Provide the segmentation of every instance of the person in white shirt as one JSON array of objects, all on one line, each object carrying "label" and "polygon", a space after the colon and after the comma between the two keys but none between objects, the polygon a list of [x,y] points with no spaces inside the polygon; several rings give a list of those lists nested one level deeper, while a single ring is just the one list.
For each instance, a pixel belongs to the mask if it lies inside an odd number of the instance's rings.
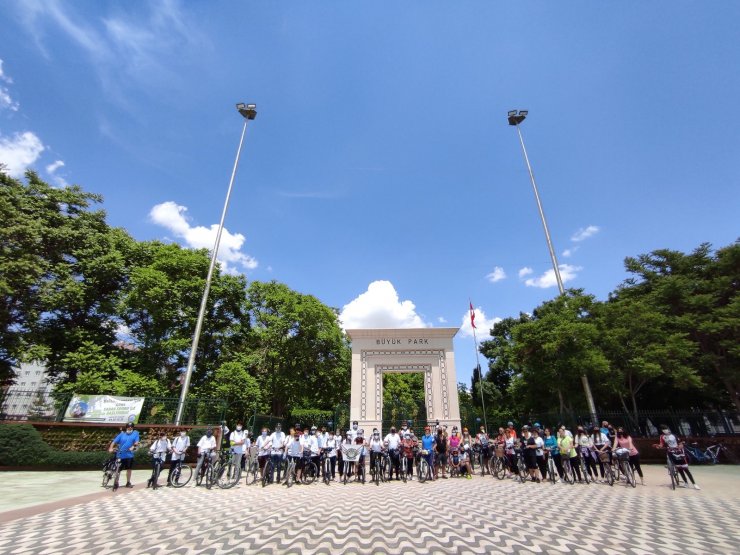
[{"label": "person in white shirt", "polygon": [[391,462],[391,479],[394,472],[396,476],[396,480],[400,480],[400,461],[399,450],[401,438],[396,432],[396,428],[391,426],[390,432],[384,439],[384,443],[388,450]]},{"label": "person in white shirt", "polygon": [[331,479],[335,481],[335,474],[337,455],[337,449],[339,446],[339,441],[335,437],[333,432],[329,431],[323,445],[323,450],[330,463],[330,469]]},{"label": "person in white shirt", "polygon": [[232,431],[229,437],[229,444],[233,454],[233,459],[235,466],[241,467],[241,461],[246,449],[249,447],[249,441],[247,432],[243,428],[242,422],[237,422],[236,429]]},{"label": "person in white shirt", "polygon": [[353,420],[351,428],[348,432],[353,442],[356,439],[358,430],[358,422]]},{"label": "person in white shirt", "polygon": [[316,430],[315,426],[310,430],[308,429],[304,430],[304,434],[301,438],[301,442],[303,447],[303,452],[304,458],[308,458],[318,467],[318,460],[319,452],[318,441],[315,435]]},{"label": "person in white shirt", "polygon": [[197,445],[198,453],[198,457],[195,472],[195,485],[199,484],[197,478],[199,475],[203,462],[205,456],[209,456],[212,463],[214,463],[218,460],[217,443],[212,430],[209,426],[204,436],[202,436]]},{"label": "person in white shirt", "polygon": [[271,454],[271,442],[267,427],[261,429],[260,436],[256,439],[257,457],[260,474],[264,471],[265,464]]},{"label": "person in white shirt", "polygon": [[271,484],[273,481],[273,474],[276,468],[277,470],[277,480],[279,484],[281,479],[282,463],[285,453],[285,449],[287,445],[288,441],[292,439],[287,437],[282,431],[280,422],[275,426],[275,431],[269,435],[268,440],[271,447],[271,470],[269,478]]},{"label": "person in white shirt", "polygon": [[149,451],[152,456],[153,472],[147,484],[147,488],[151,487],[155,490],[158,486],[158,477],[167,455],[171,448],[171,444],[164,431],[160,431],[158,437],[151,445]]},{"label": "person in white shirt", "polygon": [[301,482],[301,478],[303,465],[304,443],[303,436],[301,435],[299,430],[295,430],[293,437],[288,440],[286,444],[285,451],[286,454],[289,459],[295,462],[296,473],[295,478],[295,483],[298,484]]},{"label": "person in white shirt", "polygon": [[380,437],[380,433],[378,429],[374,428],[372,433],[368,441],[368,445],[370,456],[370,471],[372,476],[374,476],[375,468],[375,463],[376,459],[380,456],[382,451],[384,447],[384,441]]},{"label": "person in white shirt", "polygon": [[171,443],[171,463],[168,474],[167,487],[171,486],[170,477],[175,468],[185,460],[187,450],[190,446],[190,439],[185,430],[181,430],[178,435]]},{"label": "person in white shirt", "polygon": [[537,426],[532,430],[532,434],[534,437],[536,448],[536,458],[538,467],[543,481],[547,479],[547,463],[545,458],[544,443],[544,439],[540,435],[540,430]]}]

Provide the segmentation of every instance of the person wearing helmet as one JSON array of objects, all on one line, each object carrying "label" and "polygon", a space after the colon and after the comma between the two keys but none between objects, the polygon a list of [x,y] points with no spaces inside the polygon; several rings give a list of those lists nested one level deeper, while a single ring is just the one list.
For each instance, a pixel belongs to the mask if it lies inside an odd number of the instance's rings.
[{"label": "person wearing helmet", "polygon": [[149,451],[152,456],[152,474],[147,483],[147,488],[158,489],[158,480],[159,474],[158,469],[162,469],[168,453],[171,451],[172,445],[170,441],[166,436],[166,432],[164,430],[160,430],[157,439],[152,442]]},{"label": "person wearing helmet", "polygon": [[449,443],[448,442],[448,438],[442,426],[438,426],[435,444],[435,465],[434,469],[435,473],[435,480],[437,477],[441,467],[442,473],[442,478],[447,479],[446,471],[447,467],[447,459]]},{"label": "person wearing helmet", "polygon": [[[140,439],[138,431],[134,430],[134,426],[133,422],[128,422],[124,431],[121,431],[112,441],[108,449],[110,453],[117,452],[117,458],[121,460],[120,470],[126,470],[127,474],[127,481],[125,485],[126,488],[133,488],[131,482],[131,478],[134,456],[134,452],[139,445]],[[117,481],[113,485],[114,490],[118,489],[119,485]]]},{"label": "person wearing helmet", "polygon": [[396,480],[400,480],[400,455],[399,450],[401,441],[401,437],[397,434],[395,426],[392,426],[389,433],[384,439],[384,443],[388,450],[391,463],[391,469],[390,474],[391,480],[395,472]]},{"label": "person wearing helmet", "polygon": [[428,467],[430,471],[432,480],[436,480],[436,473],[434,470],[434,449],[436,442],[436,437],[431,433],[431,428],[428,424],[424,429],[424,434],[421,439],[421,448],[422,450],[421,454],[425,459],[428,464]]}]

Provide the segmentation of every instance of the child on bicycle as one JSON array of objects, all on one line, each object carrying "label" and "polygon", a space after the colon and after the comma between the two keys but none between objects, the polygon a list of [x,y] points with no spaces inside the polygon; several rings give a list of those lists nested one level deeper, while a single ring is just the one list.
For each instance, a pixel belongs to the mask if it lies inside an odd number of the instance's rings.
[{"label": "child on bicycle", "polygon": [[158,439],[152,442],[149,451],[152,456],[152,474],[147,483],[147,488],[151,487],[155,490],[158,486],[158,483],[157,483],[160,471],[166,459],[167,454],[171,449],[172,446],[170,441],[166,436],[165,430],[161,430],[158,435]]},{"label": "child on bicycle", "polygon": [[695,482],[693,476],[688,467],[688,460],[683,447],[683,442],[673,435],[669,427],[664,424],[661,428],[660,443],[653,446],[660,449],[667,449],[668,455],[682,479],[684,480],[684,487],[688,487],[689,479],[695,490],[701,489]]}]

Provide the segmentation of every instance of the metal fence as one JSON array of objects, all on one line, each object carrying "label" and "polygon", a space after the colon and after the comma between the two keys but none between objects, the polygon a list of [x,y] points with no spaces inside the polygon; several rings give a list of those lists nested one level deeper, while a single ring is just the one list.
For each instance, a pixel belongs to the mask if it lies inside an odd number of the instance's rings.
[{"label": "metal fence", "polygon": [[[563,424],[572,429],[579,425],[586,427],[601,425],[601,421],[607,421],[615,427],[625,427],[634,437],[659,437],[661,426],[666,425],[677,435],[688,437],[710,437],[716,435],[740,435],[740,413],[732,411],[690,410],[685,411],[669,410],[645,410],[638,413],[637,418],[627,411],[598,411],[599,422],[594,422],[589,413],[533,413],[509,419],[518,427],[527,424],[539,423],[541,426],[553,428]],[[488,414],[488,423],[490,428],[495,429],[506,424],[499,416]],[[467,415],[470,421],[480,422],[481,413]]]},{"label": "metal fence", "polygon": [[[54,395],[45,389],[33,390],[21,390],[9,389],[0,393],[0,420],[11,421],[62,421],[72,395]],[[185,425],[195,425],[218,424],[223,420],[228,404],[221,399],[197,398],[193,397],[186,400],[181,423]],[[171,424],[174,420],[179,402],[178,397],[146,397],[138,420],[138,424]]]}]

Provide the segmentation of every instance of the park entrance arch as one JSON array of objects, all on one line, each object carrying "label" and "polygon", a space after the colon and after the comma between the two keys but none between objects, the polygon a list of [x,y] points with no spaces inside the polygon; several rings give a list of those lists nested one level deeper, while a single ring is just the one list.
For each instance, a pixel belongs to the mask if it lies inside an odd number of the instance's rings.
[{"label": "park entrance arch", "polygon": [[[433,422],[437,420],[451,430],[452,426],[460,426],[460,417],[454,356],[453,339],[459,328],[415,328],[411,329],[356,329],[346,330],[352,344],[350,421],[358,421],[358,425],[368,433],[374,428],[382,429],[383,413],[383,374],[388,373],[421,372],[424,376],[426,420]],[[417,426],[416,435],[422,435]]]}]

